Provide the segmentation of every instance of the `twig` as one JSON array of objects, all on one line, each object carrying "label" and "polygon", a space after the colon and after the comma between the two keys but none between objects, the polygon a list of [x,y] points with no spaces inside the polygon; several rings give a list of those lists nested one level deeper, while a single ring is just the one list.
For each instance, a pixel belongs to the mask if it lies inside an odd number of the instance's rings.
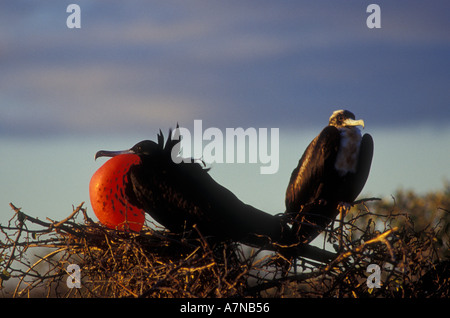
[{"label": "twig", "polygon": [[363,198],[359,200],[355,200],[352,204],[352,206],[362,203],[364,203],[370,201],[381,201],[381,198],[373,197],[369,197],[371,198]]},{"label": "twig", "polygon": [[[369,245],[374,243],[381,242],[387,245],[390,250],[390,246],[386,238],[387,237],[394,232],[398,231],[398,227],[395,227],[391,229],[368,241],[367,241],[359,246],[353,250],[339,255],[334,261],[325,267],[325,271],[329,271],[334,265],[351,256],[351,255],[361,253],[364,248]],[[391,256],[393,259],[393,255],[391,252]]]},{"label": "twig", "polygon": [[65,223],[69,220],[73,218],[82,208],[85,202],[83,201],[77,208],[73,210],[73,211],[68,217],[57,223],[52,226],[57,227],[58,227]]},{"label": "twig", "polygon": [[[25,273],[20,279],[18,284],[17,285],[13,295],[14,298],[16,296],[19,288],[22,282],[30,271],[32,270],[43,261],[62,251],[67,250],[67,247],[65,247],[54,251],[42,257],[31,266],[28,269]],[[20,290],[20,294],[24,292],[25,289],[21,291]]]}]

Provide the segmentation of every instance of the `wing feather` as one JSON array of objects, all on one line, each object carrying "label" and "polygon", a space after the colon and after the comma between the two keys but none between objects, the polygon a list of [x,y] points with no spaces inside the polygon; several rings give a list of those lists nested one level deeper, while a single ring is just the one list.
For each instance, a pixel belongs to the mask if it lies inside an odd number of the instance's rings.
[{"label": "wing feather", "polygon": [[346,202],[353,202],[361,192],[368,178],[371,166],[373,156],[374,148],[374,143],[372,137],[368,134],[364,134],[361,141],[360,150],[358,160],[357,168],[355,173],[350,175],[346,178],[345,183],[341,188],[346,190],[346,193],[341,194],[343,198],[342,200]]},{"label": "wing feather", "polygon": [[299,161],[298,165],[291,174],[291,178],[286,193],[286,211],[291,212],[296,212],[300,211],[301,207],[306,204],[312,203],[320,198],[324,191],[327,191],[327,187],[326,180],[333,177],[336,173],[333,167],[339,147],[340,139],[340,135],[338,129],[332,126],[327,126],[322,131],[309,145]]}]

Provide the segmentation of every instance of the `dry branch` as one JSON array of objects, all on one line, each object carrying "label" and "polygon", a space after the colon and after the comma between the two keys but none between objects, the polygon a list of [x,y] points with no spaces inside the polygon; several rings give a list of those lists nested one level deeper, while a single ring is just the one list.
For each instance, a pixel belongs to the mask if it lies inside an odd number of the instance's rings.
[{"label": "dry branch", "polygon": [[[324,242],[327,246],[327,250],[315,246],[297,247],[298,256],[293,262],[276,252],[279,246],[267,246],[263,248],[252,248],[232,242],[213,243],[198,235],[194,238],[176,236],[156,227],[145,227],[141,233],[129,233],[108,229],[90,219],[83,202],[61,221],[42,221],[22,212],[20,208],[10,203],[14,215],[7,225],[0,225],[0,281],[4,287],[0,292],[6,297],[201,297],[417,297],[445,297],[449,295],[448,261],[441,259],[435,247],[436,229],[430,227],[419,232],[415,232],[407,214],[382,214],[371,212],[366,204],[368,200],[359,201],[359,210],[355,210],[336,228],[327,229]],[[377,264],[382,268],[381,288],[372,289],[367,286],[366,281],[369,274],[366,270],[369,264]],[[68,288],[66,280],[70,277],[67,271],[68,264],[77,264],[81,271],[81,288]],[[79,223],[74,220],[81,213],[85,223]]]}]

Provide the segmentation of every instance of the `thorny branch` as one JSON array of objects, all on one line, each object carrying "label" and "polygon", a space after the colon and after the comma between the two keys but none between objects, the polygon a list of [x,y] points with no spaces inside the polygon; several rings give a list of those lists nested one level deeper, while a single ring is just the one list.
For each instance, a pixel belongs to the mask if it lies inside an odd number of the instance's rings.
[{"label": "thorny branch", "polygon": [[[10,203],[14,215],[7,225],[0,225],[0,231],[4,238],[0,240],[0,283],[5,286],[0,291],[6,297],[40,296],[51,297],[295,297],[403,297],[433,296],[444,297],[449,295],[449,278],[440,272],[449,269],[439,257],[435,247],[435,229],[430,227],[420,232],[415,232],[407,214],[392,213],[382,214],[370,211],[367,203],[372,198],[355,202],[359,208],[351,213],[334,228],[327,228],[323,248],[310,245],[308,253],[291,261],[278,253],[265,248],[253,248],[232,242],[213,244],[200,235],[193,238],[176,236],[156,227],[145,227],[141,233],[129,233],[108,229],[90,220],[83,202],[61,221],[50,220],[42,221],[32,217]],[[367,275],[366,270],[369,264],[378,264],[382,269],[382,288],[370,289],[366,284]],[[65,268],[73,262],[81,267],[82,287],[71,289],[66,286],[67,273]],[[84,224],[75,221],[76,216],[81,213],[84,219]]]}]

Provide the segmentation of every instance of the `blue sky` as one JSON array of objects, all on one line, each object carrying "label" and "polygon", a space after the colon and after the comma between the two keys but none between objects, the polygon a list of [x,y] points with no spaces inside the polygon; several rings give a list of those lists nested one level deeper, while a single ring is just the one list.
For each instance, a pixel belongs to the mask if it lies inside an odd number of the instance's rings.
[{"label": "blue sky", "polygon": [[[363,194],[389,197],[399,186],[423,192],[439,189],[445,179],[450,179],[450,25],[448,1],[204,1],[31,1],[5,0],[0,3],[0,146],[2,161],[0,167],[0,222],[9,214],[9,201],[38,217],[64,218],[73,206],[85,200],[90,211],[88,185],[91,175],[105,161],[92,159],[97,149],[126,149],[142,139],[155,139],[160,128],[165,132],[177,124],[191,128],[195,119],[201,119],[205,127],[275,127],[280,129],[280,168],[278,174],[261,176],[258,165],[227,164],[213,165],[211,172],[214,177],[245,201],[269,212],[280,212],[283,208],[284,193],[291,172],[309,142],[326,125],[332,110],[344,108],[351,110],[367,124],[364,132],[371,133],[375,141],[375,154],[372,171]],[[381,6],[381,29],[368,29],[366,8],[372,2]],[[72,2],[81,7],[81,29],[68,29],[66,8]]]}]

